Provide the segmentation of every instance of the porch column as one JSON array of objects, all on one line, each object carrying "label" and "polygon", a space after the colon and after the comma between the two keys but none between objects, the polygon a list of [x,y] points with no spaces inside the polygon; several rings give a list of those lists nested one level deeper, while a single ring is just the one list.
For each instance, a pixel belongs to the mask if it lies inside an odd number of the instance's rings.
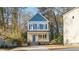
[{"label": "porch column", "polygon": [[44,40],[44,39],[43,35],[45,34],[42,34],[42,40]]},{"label": "porch column", "polygon": [[46,34],[47,37],[48,42],[49,40],[49,33],[47,33],[47,36]]},{"label": "porch column", "polygon": [[37,41],[39,41],[38,37],[38,33],[36,36]]}]

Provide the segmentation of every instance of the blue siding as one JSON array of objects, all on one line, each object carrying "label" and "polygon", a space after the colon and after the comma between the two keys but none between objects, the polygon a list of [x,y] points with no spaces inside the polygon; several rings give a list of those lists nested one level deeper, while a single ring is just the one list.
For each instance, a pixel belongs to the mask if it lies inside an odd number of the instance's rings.
[{"label": "blue siding", "polygon": [[46,19],[39,14],[38,13],[33,17],[31,17],[33,18],[28,21],[48,21]]}]

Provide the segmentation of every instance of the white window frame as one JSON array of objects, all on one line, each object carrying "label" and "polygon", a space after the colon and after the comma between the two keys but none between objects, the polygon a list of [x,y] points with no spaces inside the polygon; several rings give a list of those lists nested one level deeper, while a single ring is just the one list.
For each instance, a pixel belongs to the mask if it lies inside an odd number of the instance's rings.
[{"label": "white window frame", "polygon": [[[37,31],[48,30],[49,30],[48,23],[47,21],[39,21],[41,22],[37,21],[32,21],[28,22],[28,30],[31,31],[35,31],[36,30]],[[33,29],[33,25],[33,24],[37,24],[37,29]],[[45,29],[41,29],[39,28],[40,24],[41,24],[45,25],[42,27]],[[31,24],[32,25],[32,29],[29,29],[29,24]],[[46,23],[47,25],[47,29],[45,27]]]}]

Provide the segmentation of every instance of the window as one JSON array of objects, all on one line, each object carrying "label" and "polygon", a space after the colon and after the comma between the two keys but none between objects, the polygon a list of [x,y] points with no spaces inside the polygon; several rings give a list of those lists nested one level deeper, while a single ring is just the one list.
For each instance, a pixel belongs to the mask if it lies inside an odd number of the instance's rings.
[{"label": "window", "polygon": [[47,24],[45,24],[45,29],[47,29]]},{"label": "window", "polygon": [[37,29],[37,24],[33,24],[33,29]]},{"label": "window", "polygon": [[74,19],[74,16],[72,16],[72,19]]},{"label": "window", "polygon": [[39,27],[41,29],[43,29],[44,25],[42,24],[40,24]]},{"label": "window", "polygon": [[38,35],[39,38],[42,39],[42,35]]},{"label": "window", "polygon": [[46,39],[47,37],[46,33],[45,35],[39,35],[37,36],[41,39]]},{"label": "window", "polygon": [[29,24],[29,29],[32,29],[32,24]]},{"label": "window", "polygon": [[43,35],[43,38],[46,39],[47,37],[47,35]]}]

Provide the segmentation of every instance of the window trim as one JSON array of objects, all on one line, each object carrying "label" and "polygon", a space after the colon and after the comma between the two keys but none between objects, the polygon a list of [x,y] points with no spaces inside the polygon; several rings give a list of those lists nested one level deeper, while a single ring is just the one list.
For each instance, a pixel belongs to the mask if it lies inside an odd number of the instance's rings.
[{"label": "window trim", "polygon": [[[46,22],[47,23],[42,22],[44,23],[40,23],[36,22],[38,23],[34,22],[32,22],[34,23],[28,23],[28,30],[31,31],[35,31],[35,30],[39,31],[40,30],[40,31],[44,30],[48,30],[48,23]],[[33,28],[33,24],[37,24],[37,29],[35,29]],[[43,29],[40,29],[40,28],[40,24],[43,24]],[[31,25],[31,29],[29,28],[29,24]],[[47,28],[46,29],[46,27],[47,27]]]}]

